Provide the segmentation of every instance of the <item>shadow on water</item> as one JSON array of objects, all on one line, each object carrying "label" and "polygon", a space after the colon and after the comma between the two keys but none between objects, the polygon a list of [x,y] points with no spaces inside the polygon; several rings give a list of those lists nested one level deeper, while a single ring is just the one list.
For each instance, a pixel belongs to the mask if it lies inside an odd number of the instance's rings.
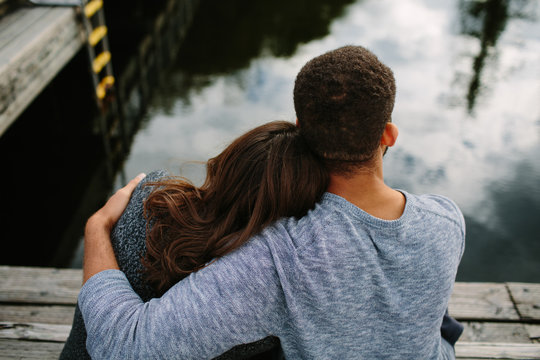
[{"label": "shadow on water", "polygon": [[478,54],[474,57],[472,67],[473,73],[468,85],[466,97],[467,103],[467,110],[472,115],[479,95],[485,85],[482,81],[482,74],[487,62],[492,58],[496,56],[496,48],[498,39],[504,31],[509,20],[516,19],[531,19],[528,11],[532,6],[536,6],[533,2],[534,0],[487,0],[483,1],[473,0],[459,0],[459,6],[461,33],[479,39],[480,47]]},{"label": "shadow on water", "polygon": [[29,265],[50,265],[56,255],[58,245],[67,230],[75,220],[73,216],[83,193],[93,172],[97,170],[103,156],[101,138],[94,133],[93,124],[89,119],[97,113],[93,102],[91,80],[87,73],[87,55],[81,51],[17,120],[0,139],[0,150],[2,154],[2,247],[0,258],[0,264]]},{"label": "shadow on water", "polygon": [[217,0],[201,1],[199,12],[182,49],[178,64],[184,71],[195,74],[224,74],[247,67],[251,60],[261,55],[264,50],[277,57],[287,57],[293,55],[300,44],[329,35],[329,27],[333,20],[343,14],[345,5],[352,4],[355,0],[260,0],[256,1],[246,0],[221,1]]},{"label": "shadow on water", "polygon": [[260,0],[256,1],[246,0],[221,1],[217,0],[202,0],[192,26],[180,50],[180,54],[171,75],[182,73],[175,80],[163,83],[159,99],[155,99],[165,111],[169,111],[178,97],[185,98],[190,91],[203,88],[211,83],[212,76],[228,74],[248,67],[253,59],[266,54],[278,57],[288,57],[293,55],[301,44],[327,36],[330,32],[330,23],[344,14],[346,6],[356,2],[355,0]]}]

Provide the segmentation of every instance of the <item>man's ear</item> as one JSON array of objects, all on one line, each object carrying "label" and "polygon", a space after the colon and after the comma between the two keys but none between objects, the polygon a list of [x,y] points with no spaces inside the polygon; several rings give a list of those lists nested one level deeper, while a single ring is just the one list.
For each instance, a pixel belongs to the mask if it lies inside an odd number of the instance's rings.
[{"label": "man's ear", "polygon": [[397,139],[399,132],[397,127],[395,124],[388,122],[385,126],[381,139],[381,145],[385,145],[389,147],[393,146],[395,143]]},{"label": "man's ear", "polygon": [[296,118],[296,127],[299,128],[300,128],[300,126],[298,118]]}]

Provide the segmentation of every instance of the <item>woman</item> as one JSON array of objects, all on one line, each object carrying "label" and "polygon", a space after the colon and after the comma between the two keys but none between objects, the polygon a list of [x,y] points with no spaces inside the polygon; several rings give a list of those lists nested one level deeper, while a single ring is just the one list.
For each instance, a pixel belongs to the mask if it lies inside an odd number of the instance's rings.
[{"label": "woman", "polygon": [[[173,285],[191,273],[209,265],[212,261],[237,249],[263,228],[282,217],[302,217],[320,199],[328,184],[328,174],[320,161],[307,147],[294,124],[283,121],[276,121],[258,127],[239,137],[220,154],[208,161],[206,180],[200,188],[182,178],[165,176],[164,172],[151,173],[145,179],[145,184],[137,187],[126,210],[113,230],[112,239],[118,263],[135,290],[145,301],[153,297],[159,297]],[[266,338],[256,343],[237,346],[219,357],[224,359],[255,358],[270,358],[280,356],[277,338]],[[75,359],[90,358],[85,348],[86,333],[80,312],[77,306],[72,330],[61,355],[61,359]]]}]

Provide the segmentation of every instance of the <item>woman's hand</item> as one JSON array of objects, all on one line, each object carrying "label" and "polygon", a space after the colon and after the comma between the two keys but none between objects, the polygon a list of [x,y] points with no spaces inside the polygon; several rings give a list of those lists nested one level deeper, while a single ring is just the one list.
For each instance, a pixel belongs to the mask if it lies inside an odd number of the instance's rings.
[{"label": "woman's hand", "polygon": [[83,267],[83,284],[92,276],[103,270],[114,269],[119,269],[110,240],[110,233],[113,226],[118,220],[127,206],[132,193],[138,184],[146,175],[140,174],[125,186],[117,191],[107,202],[103,207],[90,217],[86,225],[85,230]]},{"label": "woman's hand", "polygon": [[126,208],[132,193],[140,181],[146,176],[142,173],[138,175],[122,188],[117,191],[106,203],[103,207],[96,212],[88,221],[87,226],[91,225],[104,226],[109,232],[119,219]]}]

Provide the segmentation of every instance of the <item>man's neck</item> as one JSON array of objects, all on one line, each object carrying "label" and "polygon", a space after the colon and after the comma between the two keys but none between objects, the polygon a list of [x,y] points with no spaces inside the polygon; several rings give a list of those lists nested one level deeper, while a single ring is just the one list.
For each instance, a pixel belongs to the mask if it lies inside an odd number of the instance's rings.
[{"label": "man's neck", "polygon": [[327,191],[342,197],[371,215],[381,219],[390,220],[398,219],[403,213],[405,206],[405,198],[403,194],[391,188],[385,184],[382,171],[382,164],[378,166],[358,170],[353,175],[345,176],[334,174],[330,174],[330,182]]}]

